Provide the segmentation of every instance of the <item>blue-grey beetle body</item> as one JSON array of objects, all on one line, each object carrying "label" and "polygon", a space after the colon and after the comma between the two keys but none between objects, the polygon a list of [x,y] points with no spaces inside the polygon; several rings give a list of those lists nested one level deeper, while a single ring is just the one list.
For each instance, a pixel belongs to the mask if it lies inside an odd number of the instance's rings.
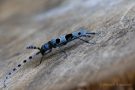
[{"label": "blue-grey beetle body", "polygon": [[[81,37],[91,37],[89,36],[97,34],[94,32],[88,32],[85,30],[81,30],[83,29],[76,31],[69,34],[63,35],[62,35],[58,38],[51,39],[50,41],[42,45],[40,51],[42,55],[47,54],[45,53],[52,50],[52,48],[62,47],[61,46],[65,45],[71,41],[72,41]],[[29,47],[29,48],[30,49],[32,46]]]}]

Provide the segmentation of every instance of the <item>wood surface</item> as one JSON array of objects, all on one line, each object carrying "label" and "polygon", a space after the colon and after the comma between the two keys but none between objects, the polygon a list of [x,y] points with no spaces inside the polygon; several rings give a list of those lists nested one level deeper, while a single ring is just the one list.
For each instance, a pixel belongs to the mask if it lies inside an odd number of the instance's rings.
[{"label": "wood surface", "polygon": [[[134,90],[135,88],[135,0],[11,0],[1,0],[0,3],[0,89],[3,90]],[[52,38],[75,31],[81,27],[85,27],[88,31],[101,32],[101,34],[92,38],[84,38],[87,40],[91,41],[96,41],[96,45],[90,45],[79,40],[74,41],[61,48],[65,50],[68,56],[65,58],[64,54],[58,49],[54,49],[50,54],[44,57],[43,61],[40,65],[36,67],[39,62],[41,58],[41,55],[34,57],[31,62],[29,62],[26,64],[14,74],[6,82],[7,87],[3,89],[3,81],[7,73],[14,68],[17,64],[22,63],[22,61],[37,52],[37,50],[26,50],[25,47],[32,44],[38,46],[40,46]]]}]

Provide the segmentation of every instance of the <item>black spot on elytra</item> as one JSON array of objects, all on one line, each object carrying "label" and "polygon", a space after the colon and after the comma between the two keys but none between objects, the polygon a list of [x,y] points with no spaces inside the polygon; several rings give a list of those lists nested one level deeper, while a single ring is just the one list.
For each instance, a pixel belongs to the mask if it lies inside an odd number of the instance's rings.
[{"label": "black spot on elytra", "polygon": [[21,67],[21,64],[18,64],[18,67]]},{"label": "black spot on elytra", "polygon": [[26,63],[27,60],[24,60],[23,63]]},{"label": "black spot on elytra", "polygon": [[58,44],[60,43],[60,39],[58,37],[56,40],[57,45]]},{"label": "black spot on elytra", "polygon": [[8,77],[5,78],[8,79]]},{"label": "black spot on elytra", "polygon": [[67,34],[65,37],[67,41],[72,39],[73,37],[73,35],[71,34]]},{"label": "black spot on elytra", "polygon": [[81,32],[79,32],[78,35],[81,35]]}]

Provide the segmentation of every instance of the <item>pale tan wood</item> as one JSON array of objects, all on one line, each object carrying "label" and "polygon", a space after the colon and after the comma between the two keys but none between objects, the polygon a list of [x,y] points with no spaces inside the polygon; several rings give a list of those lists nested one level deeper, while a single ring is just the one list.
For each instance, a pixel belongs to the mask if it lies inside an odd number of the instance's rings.
[{"label": "pale tan wood", "polygon": [[[92,0],[90,4],[89,1],[78,1],[79,3],[73,1],[69,2],[69,0],[38,0],[11,0],[13,1],[7,0],[6,1],[2,0],[0,6],[0,88],[4,90],[55,90],[98,90],[96,89],[105,90],[133,90],[135,82],[135,11],[134,0],[114,0],[112,1],[106,0],[102,2],[98,2],[92,7]],[[62,34],[69,33],[74,31],[82,26],[86,28],[90,31],[103,31],[100,36],[96,36],[91,40],[95,40],[98,43],[95,45],[89,45],[83,42],[78,40],[69,44],[62,48],[67,52],[68,56],[67,58],[64,58],[64,54],[60,53],[59,49],[54,50],[50,55],[44,57],[44,59],[41,65],[37,67],[35,67],[39,62],[41,55],[33,59],[33,62],[30,62],[25,65],[7,81],[7,87],[3,89],[3,79],[8,72],[12,69],[19,63],[37,51],[33,50],[25,50],[25,46],[32,44],[39,46],[46,42],[52,38],[57,37]]]}]

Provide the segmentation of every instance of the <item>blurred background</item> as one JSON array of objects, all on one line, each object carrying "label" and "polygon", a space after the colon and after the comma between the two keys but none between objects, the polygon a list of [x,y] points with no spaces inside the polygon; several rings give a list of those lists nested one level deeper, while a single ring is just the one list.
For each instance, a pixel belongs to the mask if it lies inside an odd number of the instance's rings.
[{"label": "blurred background", "polygon": [[[9,84],[8,90],[98,90],[96,89],[105,90],[135,90],[135,72],[134,74],[135,66],[134,68],[135,62],[135,46],[134,48],[135,40],[134,42],[135,36],[134,29],[135,21],[134,22],[135,14],[135,0],[0,0],[0,78],[2,79],[6,72],[11,68],[21,61],[26,57],[30,55],[32,51],[25,52],[25,46],[32,44],[39,46],[46,42],[52,38],[57,37],[62,34],[69,33],[74,31],[81,27],[86,27],[90,31],[103,31],[107,34],[101,38],[94,38],[98,42],[97,46],[87,48],[87,45],[85,46],[73,48],[68,51],[76,49],[77,50],[69,52],[69,59],[65,61],[61,61],[61,58],[58,58],[58,61],[53,61],[53,58],[56,59],[57,55],[49,59],[50,60],[49,67],[46,66],[46,62],[39,68],[37,70],[34,68],[35,72],[39,72],[33,74],[32,78],[28,78],[26,80],[17,74],[18,78],[11,80],[11,82],[15,81],[23,83],[14,83]],[[25,77],[25,74],[31,75],[30,70],[34,69],[29,67],[28,71],[24,71],[28,68],[24,68],[26,69],[22,69],[23,73],[19,72],[23,76]],[[47,73],[46,71],[39,73],[43,69],[47,69],[49,74],[47,78],[42,79],[36,77],[44,77]],[[84,53],[77,53],[80,49]],[[78,55],[82,56],[79,62],[79,59]],[[2,80],[1,83],[2,86]]]}]

